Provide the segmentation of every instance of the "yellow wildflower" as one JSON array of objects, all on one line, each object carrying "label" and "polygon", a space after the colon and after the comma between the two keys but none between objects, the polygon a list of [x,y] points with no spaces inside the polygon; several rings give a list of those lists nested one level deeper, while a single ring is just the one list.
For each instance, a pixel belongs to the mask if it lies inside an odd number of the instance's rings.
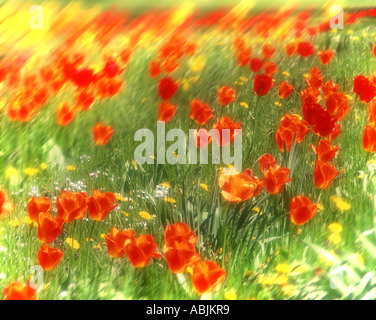
[{"label": "yellow wildflower", "polygon": [[331,233],[333,234],[330,234],[328,238],[329,242],[333,243],[335,245],[339,244],[341,240],[341,238],[340,234],[336,233]]},{"label": "yellow wildflower", "polygon": [[193,57],[191,58],[188,63],[189,67],[192,72],[196,73],[202,70],[204,67],[206,63],[206,60],[204,56],[203,55],[199,55],[201,56]]},{"label": "yellow wildflower", "polygon": [[26,168],[24,171],[24,173],[28,176],[33,176],[39,172],[39,169],[35,168]]},{"label": "yellow wildflower", "polygon": [[5,174],[7,178],[11,178],[17,176],[18,172],[16,168],[12,167],[9,167],[5,172]]},{"label": "yellow wildflower", "polygon": [[281,289],[284,294],[290,297],[294,295],[295,294],[297,289],[296,286],[289,284],[285,284],[287,285],[283,285]]},{"label": "yellow wildflower", "polygon": [[176,200],[170,197],[166,197],[165,196],[164,201],[171,203],[176,203]]},{"label": "yellow wildflower", "polygon": [[208,186],[206,184],[202,183],[200,183],[200,187],[207,191],[208,191]]},{"label": "yellow wildflower", "polygon": [[347,202],[341,198],[340,198],[336,196],[331,196],[330,198],[334,203],[339,210],[343,212],[349,210],[351,207],[351,205]]},{"label": "yellow wildflower", "polygon": [[342,225],[338,223],[334,222],[335,223],[331,223],[328,227],[328,230],[332,232],[333,233],[341,233],[343,229]]},{"label": "yellow wildflower", "polygon": [[66,238],[65,242],[71,247],[76,250],[78,250],[80,247],[80,245],[78,241],[69,237],[67,238]]},{"label": "yellow wildflower", "polygon": [[237,299],[237,295],[235,290],[233,289],[229,289],[231,290],[227,290],[224,295],[224,298],[227,300],[235,300]]},{"label": "yellow wildflower", "polygon": [[290,268],[288,264],[282,263],[280,264],[278,264],[275,268],[276,271],[280,273],[285,274],[289,272]]},{"label": "yellow wildflower", "polygon": [[141,211],[138,213],[143,219],[150,220],[152,219],[152,217],[148,212],[144,211]]},{"label": "yellow wildflower", "polygon": [[75,171],[76,169],[73,165],[69,165],[65,168],[67,168],[67,170],[71,171]]}]

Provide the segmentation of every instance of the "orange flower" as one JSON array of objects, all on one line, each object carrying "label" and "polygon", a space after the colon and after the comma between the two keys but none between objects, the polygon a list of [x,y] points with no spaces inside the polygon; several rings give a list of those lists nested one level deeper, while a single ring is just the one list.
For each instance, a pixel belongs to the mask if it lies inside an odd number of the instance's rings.
[{"label": "orange flower", "polygon": [[257,74],[254,79],[254,91],[258,96],[262,96],[266,95],[275,84],[275,81],[273,84],[273,78],[267,75],[263,74]]},{"label": "orange flower", "polygon": [[315,154],[318,154],[318,159],[324,162],[328,162],[332,160],[336,155],[339,148],[339,146],[338,146],[334,148],[333,147],[330,141],[325,140],[321,139],[318,144],[318,145],[317,149],[315,146],[311,145],[311,147]]},{"label": "orange flower", "polygon": [[191,119],[197,122],[198,124],[202,125],[206,124],[209,119],[215,116],[212,113],[212,109],[206,104],[197,99],[193,99],[190,103],[191,110],[189,115]]},{"label": "orange flower", "polygon": [[76,113],[74,107],[66,103],[62,103],[57,107],[56,111],[57,115],[57,121],[58,125],[63,126],[67,126],[73,119]]},{"label": "orange flower", "polygon": [[30,284],[25,284],[18,282],[14,282],[4,289],[3,294],[4,292],[4,299],[7,300],[36,300],[35,295],[37,290],[31,288]]},{"label": "orange flower", "polygon": [[87,208],[86,200],[88,197],[86,193],[74,193],[63,190],[61,193],[60,198],[56,198],[56,204],[58,216],[66,222],[71,222],[74,220],[78,220],[84,218]]},{"label": "orange flower", "polygon": [[290,171],[288,168],[282,167],[275,169],[273,167],[269,167],[268,171],[264,173],[264,177],[263,181],[268,193],[273,194],[278,194],[282,192],[282,189],[284,185],[293,179],[294,178],[289,178],[289,175]]},{"label": "orange flower", "polygon": [[275,135],[276,141],[279,149],[283,152],[284,151],[284,147],[286,144],[286,151],[289,152],[293,142],[295,138],[297,143],[301,143],[304,139],[305,135],[310,131],[307,121],[300,120],[298,116],[285,114],[285,115],[280,121],[280,125],[278,130]]},{"label": "orange flower", "polygon": [[147,266],[147,265],[152,257],[160,259],[162,257],[160,253],[155,252],[158,246],[155,242],[153,237],[150,235],[141,235],[140,237],[125,246],[125,253],[128,258],[133,266],[137,268]]},{"label": "orange flower", "polygon": [[265,44],[262,49],[262,54],[264,58],[268,59],[272,58],[276,50],[276,49],[272,47],[268,44]]},{"label": "orange flower", "polygon": [[332,164],[323,162],[319,160],[316,161],[316,166],[314,172],[314,178],[315,186],[319,189],[327,189],[330,185],[332,181],[339,173],[336,169]]},{"label": "orange flower", "polygon": [[64,220],[60,217],[53,218],[50,213],[46,212],[45,213],[41,213],[39,214],[37,224],[38,222],[38,233],[37,237],[39,241],[43,242],[48,244],[53,242],[56,238],[62,231],[62,228],[64,224]]},{"label": "orange flower", "polygon": [[[224,146],[230,144],[235,138],[239,133],[238,129],[242,130],[241,129],[241,122],[239,122],[235,123],[231,118],[227,117],[222,117],[218,122],[213,125],[213,129],[219,130],[217,131],[219,132],[215,132],[215,138],[218,144],[222,146]],[[228,132],[229,134],[226,133]]]},{"label": "orange flower", "polygon": [[3,214],[4,216],[8,214],[14,209],[14,205],[10,202],[9,202],[5,193],[3,190],[0,190],[0,218]]},{"label": "orange flower", "polygon": [[237,57],[237,62],[240,67],[244,67],[249,63],[251,58],[251,54],[252,48],[248,47],[250,48],[244,48],[239,51],[238,50]]},{"label": "orange flower", "polygon": [[174,115],[176,111],[176,106],[167,101],[164,101],[160,103],[159,108],[158,121],[163,121],[166,123],[167,123],[171,120]]},{"label": "orange flower", "polygon": [[307,57],[315,53],[316,50],[312,44],[308,42],[299,42],[297,46],[297,52],[300,56],[305,57]]},{"label": "orange flower", "polygon": [[178,88],[178,84],[171,78],[164,78],[160,80],[159,79],[158,93],[161,99],[163,100],[167,100],[171,99],[177,90]]},{"label": "orange flower", "polygon": [[319,52],[318,51],[318,55],[321,61],[322,65],[326,65],[330,63],[330,62],[334,56],[335,53],[331,50],[324,50]]},{"label": "orange flower", "polygon": [[265,154],[259,158],[259,161],[260,169],[263,173],[265,170],[269,170],[270,167],[274,168],[276,163],[276,161],[272,155],[268,154]]},{"label": "orange flower", "polygon": [[241,173],[232,175],[226,175],[222,173],[219,178],[219,186],[222,191],[222,195],[227,201],[234,202],[241,202],[249,199],[258,195],[262,191],[263,187],[263,180],[259,179],[252,176],[252,172],[249,170],[249,174],[245,173]]},{"label": "orange flower", "polygon": [[349,111],[350,107],[348,103],[348,99],[344,93],[342,92],[340,93],[334,92],[331,93],[325,96],[326,105],[326,109],[331,115],[335,117],[337,121],[341,121]]},{"label": "orange flower", "polygon": [[156,78],[162,71],[162,69],[160,63],[157,61],[154,60],[149,63],[149,74],[151,78]]},{"label": "orange flower", "polygon": [[39,198],[33,197],[28,201],[27,208],[27,209],[30,220],[37,222],[39,214],[39,213],[43,213],[50,212],[51,210],[51,202],[48,198],[42,197]]},{"label": "orange flower", "polygon": [[179,223],[175,225],[173,224],[166,226],[165,231],[165,257],[167,261],[169,269],[174,273],[180,273],[185,272],[186,268],[193,263],[200,260],[200,255],[196,253],[194,245],[197,241],[197,237],[191,229],[184,223],[179,222]]},{"label": "orange flower", "polygon": [[256,73],[257,72],[262,68],[263,62],[261,59],[256,58],[252,58],[250,61],[250,70]]},{"label": "orange flower", "polygon": [[201,256],[197,253],[196,254],[195,248],[193,244],[187,241],[173,241],[170,245],[165,251],[165,257],[169,268],[171,272],[176,273],[181,273],[185,272],[186,268],[190,265],[200,260]]},{"label": "orange flower", "polygon": [[106,192],[102,193],[98,190],[94,190],[93,194],[94,195],[87,200],[87,206],[89,213],[90,218],[96,221],[102,221],[106,218],[107,214],[119,205],[114,203],[116,199],[115,195],[111,192]]},{"label": "orange flower", "polygon": [[278,72],[277,67],[277,65],[273,62],[268,61],[265,63],[264,70],[266,75],[270,76],[277,72]]},{"label": "orange flower", "polygon": [[329,140],[332,141],[336,138],[342,133],[341,126],[342,125],[336,124],[333,131],[331,132],[329,136]]},{"label": "orange flower", "polygon": [[226,276],[226,271],[220,268],[216,262],[212,261],[201,261],[196,263],[193,267],[192,279],[193,289],[197,294],[202,295],[211,292],[218,285],[223,282]]},{"label": "orange flower", "polygon": [[298,196],[293,198],[292,197],[290,204],[290,218],[291,222],[297,225],[302,225],[309,221],[316,213],[317,211],[317,204],[312,204],[310,200],[307,197],[303,196]]},{"label": "orange flower", "polygon": [[93,128],[93,130],[94,140],[97,145],[105,145],[111,137],[113,135],[114,131],[112,126],[105,126],[102,122],[98,122]]},{"label": "orange flower", "polygon": [[167,225],[165,229],[165,241],[167,248],[171,245],[176,241],[180,242],[185,241],[190,243],[194,245],[197,241],[197,236],[195,235],[193,230],[190,230],[189,226],[184,223],[180,222],[175,225],[176,224]]},{"label": "orange flower", "polygon": [[281,99],[285,99],[289,96],[291,95],[291,94],[294,90],[294,85],[290,85],[285,81],[283,81],[280,85],[279,83],[279,88],[278,97]]},{"label": "orange flower", "polygon": [[194,132],[196,145],[199,148],[204,148],[209,145],[212,141],[212,134],[209,135],[208,131],[205,129],[199,129],[199,130]]},{"label": "orange flower", "polygon": [[220,105],[225,106],[229,104],[235,100],[236,93],[234,89],[228,86],[222,86],[218,91],[218,100]]},{"label": "orange flower", "polygon": [[288,43],[285,48],[286,50],[286,55],[289,57],[293,56],[296,52],[297,51],[297,47],[295,43]]},{"label": "orange flower", "polygon": [[38,261],[40,265],[43,269],[45,271],[49,271],[54,269],[60,261],[63,256],[63,252],[61,250],[50,247],[43,243],[42,246],[38,252]]},{"label": "orange flower", "polygon": [[363,147],[365,151],[370,152],[376,152],[376,129],[373,127],[369,125],[367,125],[364,131],[363,137],[362,142],[363,140]]},{"label": "orange flower", "polygon": [[368,105],[368,109],[370,114],[369,117],[369,122],[372,126],[376,127],[376,100],[372,100]]},{"label": "orange flower", "polygon": [[121,232],[115,227],[113,227],[109,235],[110,236],[105,235],[105,241],[106,239],[108,253],[110,257],[119,258],[123,257],[125,253],[125,246],[130,243],[135,241],[135,232],[132,230],[125,230]]}]

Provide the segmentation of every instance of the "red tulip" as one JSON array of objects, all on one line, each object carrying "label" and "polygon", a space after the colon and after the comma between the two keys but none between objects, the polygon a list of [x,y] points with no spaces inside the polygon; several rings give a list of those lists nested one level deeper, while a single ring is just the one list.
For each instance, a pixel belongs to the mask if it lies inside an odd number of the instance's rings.
[{"label": "red tulip", "polygon": [[141,235],[140,237],[125,246],[125,253],[131,263],[134,267],[139,268],[147,266],[149,262],[152,257],[159,259],[162,257],[159,253],[155,252],[158,246],[155,242],[153,237],[150,235]]},{"label": "red tulip", "polygon": [[257,95],[262,96],[266,95],[275,84],[275,81],[273,84],[273,78],[269,76],[261,74],[257,74],[254,79],[254,91]]},{"label": "red tulip", "polygon": [[39,251],[38,254],[38,261],[40,265],[43,269],[45,271],[49,271],[55,268],[60,261],[63,256],[63,252],[61,250],[50,247],[45,244],[42,244],[42,246]]},{"label": "red tulip", "polygon": [[114,131],[112,126],[105,126],[103,123],[99,122],[93,127],[94,142],[98,145],[100,145],[102,146],[106,144],[111,137],[113,135]]},{"label": "red tulip", "polygon": [[361,75],[356,77],[355,76],[354,81],[353,92],[358,95],[361,102],[369,103],[376,95],[376,86],[371,83],[369,79]]},{"label": "red tulip", "polygon": [[191,110],[189,115],[191,119],[195,121],[199,124],[202,125],[206,124],[208,120],[215,116],[212,113],[212,109],[206,104],[197,99],[193,99],[190,103]]},{"label": "red tulip", "polygon": [[279,83],[279,88],[278,97],[281,99],[285,99],[291,95],[294,90],[294,85],[290,85],[285,81],[283,81],[280,85]]},{"label": "red tulip", "polygon": [[[215,133],[215,138],[218,144],[222,146],[224,146],[230,144],[240,132],[236,131],[241,129],[241,122],[239,122],[235,123],[231,118],[227,117],[222,117],[218,122],[213,125],[213,129],[219,130]],[[224,130],[228,130],[230,134],[225,134]]]},{"label": "red tulip", "polygon": [[164,101],[160,103],[159,108],[158,121],[163,121],[166,123],[168,123],[172,118],[175,114],[176,110],[176,106],[167,101]]},{"label": "red tulip", "polygon": [[235,100],[236,93],[234,89],[228,86],[222,86],[218,91],[218,99],[219,103],[221,106],[225,106],[229,104]]},{"label": "red tulip", "polygon": [[58,215],[58,217],[62,218],[65,222],[71,222],[74,220],[78,220],[83,219],[85,215],[87,210],[87,206],[86,201],[88,197],[86,193],[78,192],[79,193],[74,193],[63,190],[61,193],[60,198],[56,198],[56,204]]},{"label": "red tulip", "polygon": [[316,155],[317,154],[318,154],[318,158],[320,161],[327,162],[331,161],[336,155],[338,151],[339,147],[340,146],[338,146],[334,148],[333,147],[330,141],[325,140],[321,139],[318,144],[318,145],[317,149],[315,146],[311,145],[311,147]]},{"label": "red tulip", "polygon": [[263,65],[263,61],[260,59],[256,58],[252,58],[250,61],[250,70],[256,73],[261,69]]},{"label": "red tulip", "polygon": [[311,202],[307,197],[303,196],[299,196],[292,198],[290,204],[290,218],[291,222],[297,225],[302,225],[309,221],[316,213],[317,211],[317,206],[316,204],[312,204]]},{"label": "red tulip", "polygon": [[164,78],[160,80],[159,81],[158,94],[162,100],[167,100],[171,99],[174,95],[178,88],[178,84],[171,78]]},{"label": "red tulip", "polygon": [[39,241],[43,242],[48,244],[53,242],[56,238],[62,231],[62,228],[64,224],[64,220],[60,217],[53,218],[50,213],[46,212],[47,213],[41,213],[39,214],[37,224],[38,222],[38,233],[37,237]]},{"label": "red tulip", "polygon": [[87,206],[90,218],[96,221],[103,221],[109,213],[111,211],[119,205],[114,203],[116,199],[115,195],[111,192],[106,192],[102,193],[98,190],[94,190],[93,196],[87,199]]},{"label": "red tulip", "polygon": [[363,138],[363,147],[365,151],[370,152],[376,152],[376,128],[373,127],[369,125],[367,125],[364,131]]},{"label": "red tulip", "polygon": [[276,161],[272,155],[268,154],[265,154],[259,158],[260,171],[265,172],[265,170],[269,170],[269,168],[275,168]]},{"label": "red tulip", "polygon": [[4,289],[4,299],[7,300],[33,300],[37,299],[35,297],[37,290],[31,288],[30,284],[25,284],[18,282],[14,282]]},{"label": "red tulip", "polygon": [[339,173],[333,165],[329,163],[323,162],[321,160],[317,160],[316,162],[316,166],[314,172],[314,178],[315,186],[319,189],[327,189],[330,185],[332,181]]},{"label": "red tulip", "polygon": [[28,201],[27,207],[28,215],[31,221],[37,222],[39,214],[39,213],[43,213],[50,212],[51,210],[51,202],[48,198],[42,197],[39,198],[33,197]]},{"label": "red tulip", "polygon": [[290,170],[288,168],[282,167],[275,169],[271,167],[264,173],[264,177],[263,181],[268,193],[271,194],[278,194],[282,192],[283,186],[287,183],[293,179],[289,177]]},{"label": "red tulip", "polygon": [[335,53],[331,50],[325,50],[318,52],[318,55],[322,64],[325,65],[329,64],[332,59],[333,58]]},{"label": "red tulip", "polygon": [[307,42],[299,42],[297,48],[297,52],[300,56],[305,57],[307,57],[315,53],[315,51],[316,51],[314,47],[311,43]]},{"label": "red tulip", "polygon": [[196,263],[193,267],[192,279],[193,289],[197,294],[202,295],[209,292],[213,291],[216,286],[223,282],[226,276],[226,271],[220,268],[215,262],[211,261],[201,261]]},{"label": "red tulip", "polygon": [[122,258],[123,257],[125,253],[125,246],[135,241],[135,231],[131,230],[128,230],[120,231],[115,227],[113,227],[109,235],[105,235],[105,239],[106,241],[108,253],[110,257],[118,258]]}]

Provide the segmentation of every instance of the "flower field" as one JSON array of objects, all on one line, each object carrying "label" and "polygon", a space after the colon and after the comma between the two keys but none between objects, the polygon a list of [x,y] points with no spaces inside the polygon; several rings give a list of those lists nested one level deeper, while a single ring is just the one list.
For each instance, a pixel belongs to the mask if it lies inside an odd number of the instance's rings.
[{"label": "flower field", "polygon": [[[194,1],[151,8],[146,2],[138,7],[123,0],[111,6],[102,2],[44,2],[35,7],[33,3],[7,1],[0,6],[0,299],[72,300],[76,299],[183,300],[207,299],[224,300],[346,299],[376,299],[376,10],[371,3],[356,7],[343,3],[343,13],[333,4],[251,6],[247,1],[200,5]],[[198,162],[189,162],[194,145]],[[159,129],[164,122],[163,138]]]}]

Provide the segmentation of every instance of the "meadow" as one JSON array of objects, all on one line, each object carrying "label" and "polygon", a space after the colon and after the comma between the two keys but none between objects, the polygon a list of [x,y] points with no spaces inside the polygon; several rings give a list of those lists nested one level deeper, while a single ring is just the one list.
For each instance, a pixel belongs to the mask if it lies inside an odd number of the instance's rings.
[{"label": "meadow", "polygon": [[[198,12],[192,4],[155,9],[128,10],[126,5],[109,8],[95,4],[47,2],[41,4],[44,16],[43,29],[30,29],[30,4],[4,2],[0,12],[0,104],[0,298],[15,299],[242,299],[375,299],[376,295],[376,73],[376,9],[344,9],[344,29],[331,29],[329,7],[252,8],[242,3],[219,9],[212,6]],[[242,128],[242,171],[237,173],[232,165],[220,164],[140,164],[135,161],[134,152],[141,142],[134,139],[137,130],[144,128],[156,133],[157,121],[165,121],[166,131],[178,127],[188,134],[190,129],[203,129],[201,138],[208,137],[210,160],[212,143],[234,145],[234,129]],[[230,141],[206,134],[211,128],[230,129]],[[32,266],[41,266],[44,271],[35,290],[28,284],[36,277]],[[231,175],[223,174],[226,167],[233,171]],[[188,155],[174,152],[177,159]]]}]

